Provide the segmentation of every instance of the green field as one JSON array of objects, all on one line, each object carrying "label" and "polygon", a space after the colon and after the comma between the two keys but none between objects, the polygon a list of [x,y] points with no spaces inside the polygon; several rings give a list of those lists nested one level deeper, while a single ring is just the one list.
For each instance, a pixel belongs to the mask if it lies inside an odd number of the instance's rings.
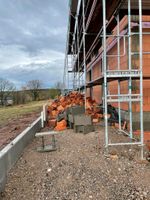
[{"label": "green field", "polygon": [[26,104],[14,106],[4,107],[5,108],[0,108],[0,125],[7,124],[8,121],[13,119],[18,118],[24,115],[32,113],[40,113],[42,111],[42,107],[45,102],[46,104],[46,101],[37,101],[33,102]]}]

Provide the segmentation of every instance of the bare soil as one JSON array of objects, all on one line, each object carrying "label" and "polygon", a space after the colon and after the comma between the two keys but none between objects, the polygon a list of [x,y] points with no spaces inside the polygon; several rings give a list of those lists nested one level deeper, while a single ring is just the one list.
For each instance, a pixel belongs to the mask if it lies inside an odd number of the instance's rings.
[{"label": "bare soil", "polygon": [[[54,152],[40,153],[36,151],[36,148],[41,145],[40,138],[36,138],[25,150],[24,153],[15,166],[8,175],[8,182],[6,186],[5,192],[1,194],[1,199],[4,200],[69,200],[91,200],[89,199],[98,200],[150,200],[150,163],[144,161],[140,161],[139,148],[135,147],[122,147],[110,148],[109,154],[106,154],[104,147],[104,128],[102,127],[97,131],[84,135],[80,133],[76,134],[71,130],[67,130],[57,136],[58,150]],[[120,142],[123,139],[128,140],[123,135],[118,135],[112,130],[111,132],[113,141],[118,137]],[[50,143],[50,138],[47,136],[46,142]]]},{"label": "bare soil", "polygon": [[24,114],[24,115],[14,119],[9,119],[7,123],[8,124],[2,125],[0,127],[0,151],[3,148],[9,143],[18,135],[26,128],[35,120],[36,120],[39,115],[39,113],[35,112],[37,113]]}]

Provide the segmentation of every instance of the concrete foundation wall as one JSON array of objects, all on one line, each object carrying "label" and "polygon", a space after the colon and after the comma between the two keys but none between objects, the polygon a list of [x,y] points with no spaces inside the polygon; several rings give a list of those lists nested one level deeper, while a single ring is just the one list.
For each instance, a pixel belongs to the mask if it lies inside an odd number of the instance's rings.
[{"label": "concrete foundation wall", "polygon": [[41,118],[40,116],[37,120],[32,123],[30,127],[27,128],[20,134],[9,144],[3,149],[0,152],[0,191],[1,193],[4,189],[7,178],[7,175],[10,169],[11,169],[22,154],[25,147],[33,140],[35,133],[39,131],[41,128]]},{"label": "concrete foundation wall", "polygon": [[[132,114],[132,118],[133,120],[132,119],[133,129],[134,131],[139,130],[140,130],[140,114],[141,113],[137,112]],[[144,129],[144,131],[150,131],[150,112],[143,112]],[[129,122],[129,113],[126,111],[122,111],[121,114],[122,119],[127,120],[125,121]]]}]

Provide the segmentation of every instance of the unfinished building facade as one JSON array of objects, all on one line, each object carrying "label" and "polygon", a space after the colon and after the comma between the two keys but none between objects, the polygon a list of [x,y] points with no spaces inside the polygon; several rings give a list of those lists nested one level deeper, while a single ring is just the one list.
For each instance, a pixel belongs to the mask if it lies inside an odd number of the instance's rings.
[{"label": "unfinished building facade", "polygon": [[[91,97],[97,101],[98,103],[103,105],[105,124],[105,147],[116,145],[128,145],[135,144],[143,146],[144,140],[144,135],[149,134],[150,127],[149,123],[150,113],[150,72],[149,68],[150,58],[150,18],[149,14],[150,10],[150,2],[146,0],[71,0],[69,8],[69,19],[64,72],[64,82],[67,88],[71,87],[75,90],[84,91],[85,95],[85,107],[86,105],[86,97]],[[112,142],[109,138],[108,113],[108,105],[115,107],[118,112],[119,117],[118,122],[118,128],[120,132],[123,132],[133,139],[134,135],[138,134],[139,140],[135,142],[132,141],[128,143],[122,142],[118,143]],[[126,130],[123,129],[123,121],[127,121]]]}]

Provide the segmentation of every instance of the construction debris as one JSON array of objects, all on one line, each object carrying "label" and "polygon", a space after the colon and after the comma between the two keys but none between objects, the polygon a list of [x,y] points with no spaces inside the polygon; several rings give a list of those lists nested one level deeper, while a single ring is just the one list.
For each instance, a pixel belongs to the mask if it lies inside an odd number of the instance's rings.
[{"label": "construction debris", "polygon": [[[73,128],[74,120],[74,115],[84,114],[85,118],[87,115],[91,116],[92,124],[97,124],[98,123],[105,117],[103,111],[103,106],[101,103],[100,105],[94,100],[89,97],[86,98],[86,112],[84,107],[85,105],[85,101],[84,94],[74,91],[73,91],[71,92],[65,96],[61,96],[56,99],[49,105],[47,110],[48,114],[48,125],[51,129],[55,129],[57,131],[61,131],[66,129],[68,124],[70,128]],[[110,105],[108,105],[108,112],[107,117],[109,124],[114,126],[115,127],[119,127],[118,122],[119,120],[118,113],[114,107]],[[125,128],[126,125],[124,121],[122,121],[122,125],[124,130],[126,127]],[[92,125],[91,124],[87,124],[90,125]]]},{"label": "construction debris", "polygon": [[59,122],[57,122],[57,124],[54,130],[57,131],[61,131],[66,129],[67,127],[67,123],[65,119],[64,119]]},{"label": "construction debris", "polygon": [[[48,126],[51,128],[56,130],[57,131],[61,131],[66,129],[67,127],[67,117],[68,109],[77,106],[83,107],[84,109],[84,101],[85,103],[84,95],[78,92],[70,92],[69,94],[65,96],[61,96],[56,99],[49,105],[47,110],[48,114]],[[93,100],[90,97],[86,98],[86,113],[85,110],[81,109],[83,115],[83,113],[84,113],[91,116],[93,124],[94,123],[98,123],[103,116],[103,112],[102,110],[96,102],[97,101]],[[80,114],[82,113],[77,113]]]}]

